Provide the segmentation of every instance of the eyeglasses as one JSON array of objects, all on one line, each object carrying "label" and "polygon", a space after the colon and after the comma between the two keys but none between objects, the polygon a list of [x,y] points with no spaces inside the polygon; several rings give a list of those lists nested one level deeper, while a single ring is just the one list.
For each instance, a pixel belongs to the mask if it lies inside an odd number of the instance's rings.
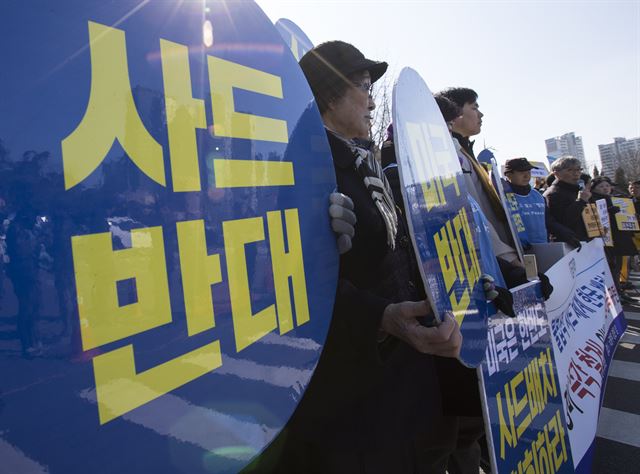
[{"label": "eyeglasses", "polygon": [[365,92],[370,96],[372,95],[373,88],[373,84],[369,82],[361,82],[363,83],[357,82],[351,82],[354,87],[359,89]]}]

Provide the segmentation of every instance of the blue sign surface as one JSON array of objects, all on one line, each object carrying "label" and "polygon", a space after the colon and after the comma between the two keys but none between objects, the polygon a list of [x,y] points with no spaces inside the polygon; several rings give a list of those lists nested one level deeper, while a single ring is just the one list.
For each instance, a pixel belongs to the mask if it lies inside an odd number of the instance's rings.
[{"label": "blue sign surface", "polygon": [[405,67],[401,72],[393,90],[393,118],[396,150],[405,200],[405,206],[415,251],[421,263],[420,270],[431,305],[438,317],[447,311],[452,311],[460,325],[464,340],[460,360],[466,365],[476,367],[482,360],[486,349],[487,305],[480,281],[482,257],[472,211],[458,158],[448,129],[428,87],[414,70]]},{"label": "blue sign surface", "polygon": [[297,61],[298,61],[310,50],[315,46],[301,28],[292,21],[284,18],[276,21],[275,26]]},{"label": "blue sign surface", "polygon": [[481,150],[477,157],[477,159],[479,162],[492,167],[495,163],[496,162],[495,157],[492,151],[488,149],[484,149],[482,150]]},{"label": "blue sign surface", "polygon": [[525,230],[521,215],[519,213],[518,204],[513,193],[508,194],[504,187],[506,181],[501,178],[498,165],[494,154],[488,149],[483,149],[478,156],[478,160],[488,169],[493,185],[497,192],[507,217],[512,243],[518,254],[520,261],[524,262],[524,255],[522,239]]},{"label": "blue sign surface", "polygon": [[549,324],[538,283],[533,282],[513,290],[515,318],[493,316],[490,320],[486,358],[481,368],[485,411],[490,433],[487,437],[492,447],[493,472],[546,472],[565,473],[574,472],[569,439],[562,401],[564,387],[559,381]]},{"label": "blue sign surface", "polygon": [[71,1],[59,2],[33,1],[3,5],[0,23],[3,69],[0,75],[0,210],[1,214],[0,303],[0,459],[11,460],[12,472],[91,473],[136,472],[237,472],[279,432],[299,402],[320,355],[330,321],[337,278],[338,256],[328,217],[328,195],[335,187],[332,160],[321,119],[301,70],[271,22],[253,2]]}]

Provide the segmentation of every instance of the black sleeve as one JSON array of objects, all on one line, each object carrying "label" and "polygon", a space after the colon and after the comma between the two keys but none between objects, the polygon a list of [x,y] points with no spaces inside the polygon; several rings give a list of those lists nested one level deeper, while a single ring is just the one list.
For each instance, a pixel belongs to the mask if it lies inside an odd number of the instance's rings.
[{"label": "black sleeve", "polygon": [[334,308],[334,318],[340,318],[342,328],[348,336],[354,350],[358,351],[364,358],[377,363],[381,363],[378,348],[378,335],[384,310],[392,302],[367,290],[357,289],[348,279],[339,279]]},{"label": "black sleeve", "polygon": [[394,200],[397,206],[404,212],[403,195],[402,196],[401,185],[399,175],[399,170],[396,166],[391,168],[387,168],[384,172],[392,190]]},{"label": "black sleeve", "polygon": [[508,288],[513,288],[528,282],[526,274],[525,268],[511,263],[501,258],[497,257],[498,265],[499,263],[500,270],[504,278]]},{"label": "black sleeve", "polygon": [[556,193],[552,193],[545,196],[549,210],[557,222],[562,222],[563,225],[574,231],[584,225],[582,218],[582,210],[586,207],[587,203],[580,199],[572,201],[565,199],[560,195]]},{"label": "black sleeve", "polygon": [[396,205],[401,208],[404,212],[402,191],[401,190],[401,185],[394,144],[392,141],[386,141],[381,148],[381,161],[384,172],[391,188]]},{"label": "black sleeve", "polygon": [[548,232],[554,236],[558,241],[563,242],[573,242],[576,238],[575,233],[569,228],[564,225],[559,223],[553,216],[550,211],[548,207],[545,207],[545,220]]}]

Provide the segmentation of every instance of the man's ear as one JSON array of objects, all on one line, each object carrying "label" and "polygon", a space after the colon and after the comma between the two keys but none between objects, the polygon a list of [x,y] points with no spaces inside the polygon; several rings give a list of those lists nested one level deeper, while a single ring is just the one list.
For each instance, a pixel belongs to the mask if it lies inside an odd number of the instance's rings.
[{"label": "man's ear", "polygon": [[452,131],[458,131],[458,129],[457,124],[459,123],[463,116],[461,115],[455,118],[450,122]]},{"label": "man's ear", "polygon": [[334,98],[333,98],[326,103],[326,109],[324,113],[322,115],[325,113],[333,111],[335,108],[336,99]]}]

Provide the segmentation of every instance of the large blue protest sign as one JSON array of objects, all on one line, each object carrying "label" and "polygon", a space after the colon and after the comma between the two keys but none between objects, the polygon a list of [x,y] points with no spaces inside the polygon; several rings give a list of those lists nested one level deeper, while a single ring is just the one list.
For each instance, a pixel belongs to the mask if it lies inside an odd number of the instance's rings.
[{"label": "large blue protest sign", "polygon": [[497,315],[490,318],[486,358],[481,370],[486,424],[492,460],[492,472],[509,473],[573,473],[572,454],[562,402],[563,388],[559,381],[555,355],[551,340],[551,333],[538,283],[533,282],[513,290],[515,318]]},{"label": "large blue protest sign", "polygon": [[274,27],[254,2],[102,2],[79,0],[55,3],[39,1],[3,5],[0,23],[3,68],[0,78],[0,198],[3,226],[0,302],[0,459],[11,459],[12,472],[91,473],[134,472],[236,472],[278,434],[299,402],[318,360],[330,321],[337,276],[338,257],[328,220],[327,196],[335,186],[331,156],[320,118],[304,76]]},{"label": "large blue protest sign", "polygon": [[467,192],[458,158],[450,134],[430,91],[420,76],[413,69],[405,68],[401,72],[393,90],[393,117],[396,152],[404,196],[404,204],[421,273],[430,302],[437,316],[451,310],[460,324],[464,340],[460,360],[470,366],[477,366],[483,359],[486,345],[487,305],[480,282],[482,257],[473,219],[473,212],[467,198]]},{"label": "large blue protest sign", "polygon": [[501,178],[496,158],[492,151],[488,149],[483,149],[478,156],[478,160],[487,168],[494,186],[507,216],[508,216],[508,224],[513,244],[518,254],[520,261],[524,263],[524,255],[522,239],[526,239],[526,233],[524,224],[521,217],[517,202],[513,193],[507,194],[504,188],[504,182]]},{"label": "large blue protest sign", "polygon": [[495,161],[495,156],[491,150],[485,148],[485,149],[481,150],[477,157],[477,159],[479,162],[489,166],[494,167],[496,160]]},{"label": "large blue protest sign", "polygon": [[313,48],[313,44],[311,41],[300,27],[290,20],[282,18],[275,23],[276,28],[291,51],[297,61],[299,61],[307,52]]}]

